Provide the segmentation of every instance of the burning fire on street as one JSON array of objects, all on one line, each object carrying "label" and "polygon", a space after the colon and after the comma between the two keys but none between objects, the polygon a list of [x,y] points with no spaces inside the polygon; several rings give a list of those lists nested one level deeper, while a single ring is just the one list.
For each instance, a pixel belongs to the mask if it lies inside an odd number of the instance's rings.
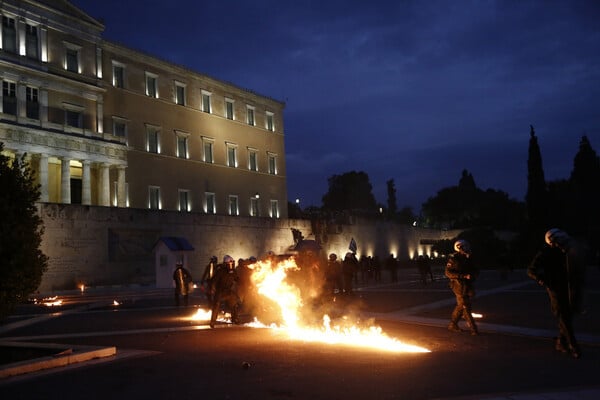
[{"label": "burning fire on street", "polygon": [[[268,304],[269,314],[258,313],[253,322],[244,325],[256,328],[270,328],[294,340],[361,347],[393,352],[427,353],[431,350],[415,345],[408,344],[386,335],[381,328],[354,316],[340,314],[341,310],[334,307],[315,307],[313,303],[322,293],[310,283],[315,282],[312,272],[302,271],[291,258],[275,264],[268,261],[256,262],[248,267],[252,270],[250,278],[255,289],[254,296],[262,304]],[[210,320],[211,310],[198,309],[192,320]],[[300,287],[305,288],[303,292]]]}]

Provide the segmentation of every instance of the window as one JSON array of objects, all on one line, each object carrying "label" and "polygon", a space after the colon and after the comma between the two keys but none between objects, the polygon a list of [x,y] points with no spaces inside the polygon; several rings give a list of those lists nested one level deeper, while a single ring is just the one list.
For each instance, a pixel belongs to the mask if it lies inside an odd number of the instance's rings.
[{"label": "window", "polygon": [[202,111],[203,111],[207,113],[211,113],[211,93],[207,91],[203,90],[202,91]]},{"label": "window", "polygon": [[82,113],[79,111],[71,109],[66,109],[65,112],[65,125],[69,127],[78,128],[82,128]]},{"label": "window", "polygon": [[188,139],[189,135],[187,133],[183,132],[176,131],[177,149],[177,157],[187,159],[188,157]]},{"label": "window", "polygon": [[276,200],[271,200],[270,203],[270,213],[272,218],[279,218],[279,214],[278,201]]},{"label": "window", "polygon": [[203,158],[204,162],[209,163],[214,163],[213,150],[214,142],[212,139],[206,138],[203,137]]},{"label": "window", "polygon": [[154,186],[150,186],[149,189],[149,208],[152,209],[157,210],[161,209],[160,192],[160,187]]},{"label": "window", "polygon": [[205,194],[206,202],[206,207],[205,212],[209,214],[215,214],[216,212],[215,194],[210,192],[206,192]]},{"label": "window", "polygon": [[258,171],[257,150],[249,148],[248,151],[248,167],[250,171]]},{"label": "window", "polygon": [[3,81],[2,86],[2,96],[3,94],[2,101],[2,112],[6,114],[15,115],[16,117],[17,111],[16,86],[16,82]]},{"label": "window", "polygon": [[125,119],[117,117],[113,117],[113,136],[118,137],[126,138],[127,136],[127,122]]},{"label": "window", "polygon": [[39,97],[38,90],[39,89],[27,86],[26,89],[26,118],[38,120],[39,118]]},{"label": "window", "polygon": [[26,26],[25,53],[26,56],[33,59],[38,59],[39,57],[38,47],[39,43],[38,36],[38,28],[39,27],[27,24]]},{"label": "window", "polygon": [[225,115],[227,119],[232,120],[234,119],[234,100],[226,98],[225,101]]},{"label": "window", "polygon": [[125,87],[124,82],[124,76],[125,72],[124,69],[124,65],[113,61],[112,72],[113,77],[112,79],[112,83],[114,87],[119,88],[123,88]]},{"label": "window", "polygon": [[2,20],[2,50],[7,52],[16,53],[16,34],[15,19],[3,15]]},{"label": "window", "polygon": [[75,73],[80,73],[80,54],[81,46],[66,42],[63,42],[65,46],[65,63],[64,68],[68,71]]},{"label": "window", "polygon": [[238,202],[238,196],[234,195],[229,195],[228,208],[229,215],[239,215]]},{"label": "window", "polygon": [[253,216],[259,216],[259,198],[256,196],[254,196],[250,198],[250,215]]},{"label": "window", "polygon": [[237,167],[237,146],[234,144],[228,143],[226,144],[227,148],[227,166],[232,167]]},{"label": "window", "polygon": [[146,142],[147,151],[151,153],[160,153],[159,130],[159,128],[152,126],[147,126],[146,128],[147,144]]},{"label": "window", "polygon": [[277,162],[277,157],[275,154],[269,153],[268,154],[268,173],[274,175],[278,174],[277,173],[277,165],[276,160]]},{"label": "window", "polygon": [[179,82],[175,82],[175,103],[179,105],[184,105],[186,104],[185,99],[185,88],[186,88],[185,84]]},{"label": "window", "polygon": [[266,112],[266,117],[265,121],[266,127],[267,130],[273,132],[274,130],[274,114],[271,112]]},{"label": "window", "polygon": [[147,72],[146,73],[146,95],[150,97],[157,98],[158,98],[158,93],[157,82],[158,76],[154,74]]},{"label": "window", "polygon": [[250,106],[247,106],[247,124],[253,126],[255,125],[255,121],[254,112],[255,111],[254,107]]},{"label": "window", "polygon": [[189,191],[187,190],[181,190],[180,188],[179,193],[179,211],[185,212],[190,211],[189,198]]}]

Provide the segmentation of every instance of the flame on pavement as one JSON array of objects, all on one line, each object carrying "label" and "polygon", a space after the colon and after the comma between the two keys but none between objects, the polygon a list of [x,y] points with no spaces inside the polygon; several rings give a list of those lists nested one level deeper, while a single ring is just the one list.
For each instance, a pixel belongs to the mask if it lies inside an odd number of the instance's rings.
[{"label": "flame on pavement", "polygon": [[[251,280],[259,298],[267,303],[277,317],[270,321],[261,321],[261,314],[253,322],[245,325],[251,327],[270,328],[283,333],[292,339],[310,342],[317,342],[329,344],[338,344],[396,352],[422,353],[431,351],[422,347],[405,343],[386,335],[380,327],[372,325],[371,321],[363,321],[358,317],[346,315],[337,315],[334,319],[320,307],[314,307],[313,300],[318,299],[322,294],[320,289],[313,287],[316,281],[310,272],[300,270],[293,258],[289,258],[276,264],[268,261],[260,261],[248,266],[252,269]],[[204,320],[210,320],[210,312],[199,309],[193,319]],[[324,310],[335,313],[340,311],[330,307]],[[304,287],[304,293],[300,288]]]}]

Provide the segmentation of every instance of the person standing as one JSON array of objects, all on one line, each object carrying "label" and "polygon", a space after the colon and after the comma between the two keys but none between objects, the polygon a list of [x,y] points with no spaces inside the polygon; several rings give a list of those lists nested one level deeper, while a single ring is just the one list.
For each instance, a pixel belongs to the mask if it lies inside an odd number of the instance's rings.
[{"label": "person standing", "polygon": [[231,321],[236,324],[239,323],[239,316],[238,314],[241,302],[237,292],[238,278],[235,266],[235,261],[230,255],[224,255],[223,262],[217,269],[217,271],[212,281],[214,288],[214,295],[212,301],[210,327],[214,328],[217,317],[221,310],[222,304],[227,306],[231,313]]},{"label": "person standing", "polygon": [[180,296],[182,296],[184,306],[188,307],[188,301],[190,288],[190,284],[192,281],[192,277],[189,271],[183,267],[183,262],[177,262],[176,267],[173,274],[173,279],[175,284],[174,297],[176,306],[180,306]]},{"label": "person standing", "polygon": [[352,294],[353,290],[353,281],[354,277],[357,272],[358,268],[358,261],[354,253],[351,252],[347,252],[343,261],[342,262],[343,286],[343,293],[347,295]]},{"label": "person standing", "polygon": [[212,280],[216,274],[218,258],[213,255],[210,259],[208,264],[206,266],[201,280],[201,284],[206,296],[209,303],[212,303],[212,298],[214,295],[214,288],[212,284]]},{"label": "person standing", "polygon": [[555,347],[557,351],[570,353],[573,358],[580,358],[581,352],[574,333],[573,320],[574,315],[581,310],[582,291],[585,277],[585,267],[583,249],[567,233],[557,228],[553,228],[547,231],[545,235],[546,244],[536,255],[529,266],[527,272],[529,277],[536,281],[539,285],[545,288],[548,294],[552,312],[558,322],[558,331],[559,335],[556,339]]},{"label": "person standing", "polygon": [[478,335],[478,329],[476,324],[472,315],[472,298],[475,296],[474,283],[478,276],[479,272],[472,259],[470,244],[465,240],[457,240],[454,245],[455,252],[448,259],[445,270],[445,275],[449,280],[449,284],[456,298],[456,305],[451,315],[451,320],[448,329],[455,332],[461,332],[458,324],[462,316],[465,320],[472,335]]}]

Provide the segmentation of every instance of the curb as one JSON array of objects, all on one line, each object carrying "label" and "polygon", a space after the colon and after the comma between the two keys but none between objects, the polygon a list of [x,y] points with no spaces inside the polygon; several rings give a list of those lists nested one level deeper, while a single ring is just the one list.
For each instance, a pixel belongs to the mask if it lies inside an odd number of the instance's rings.
[{"label": "curb", "polygon": [[116,347],[76,346],[61,344],[32,343],[24,342],[0,341],[0,347],[13,347],[32,348],[52,350],[56,350],[56,354],[48,356],[13,363],[0,366],[0,379],[5,379],[14,376],[54,368],[67,366],[73,364],[116,355]]}]

